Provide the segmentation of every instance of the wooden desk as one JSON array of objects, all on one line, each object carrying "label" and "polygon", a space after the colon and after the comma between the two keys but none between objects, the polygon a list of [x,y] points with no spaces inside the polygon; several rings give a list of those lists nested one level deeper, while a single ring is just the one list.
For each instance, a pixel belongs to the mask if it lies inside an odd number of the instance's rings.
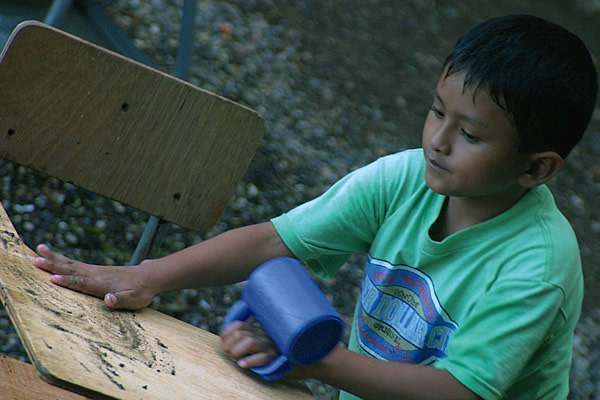
[{"label": "wooden desk", "polygon": [[0,392],[3,400],[9,400],[88,400],[88,398],[52,385],[45,382],[41,379],[32,365],[6,356],[0,356]]},{"label": "wooden desk", "polygon": [[14,229],[4,209],[0,206],[0,297],[10,316],[35,367],[43,379],[51,383],[94,398],[145,399],[187,399],[244,399],[305,400],[313,397],[304,383],[290,381],[267,383],[250,371],[242,370],[221,350],[218,337],[210,333],[149,308],[133,312],[110,310],[101,300],[54,285],[49,282],[49,274],[33,266],[34,252],[24,245]]}]

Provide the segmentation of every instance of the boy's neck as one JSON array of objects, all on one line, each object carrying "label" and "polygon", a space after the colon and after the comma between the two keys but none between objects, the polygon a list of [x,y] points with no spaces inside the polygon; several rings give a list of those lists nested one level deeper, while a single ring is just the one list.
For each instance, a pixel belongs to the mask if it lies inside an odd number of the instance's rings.
[{"label": "boy's neck", "polygon": [[506,211],[516,204],[527,192],[529,189],[524,189],[512,192],[503,196],[486,197],[482,198],[456,197],[446,197],[438,218],[432,226],[430,230],[430,236],[433,240],[440,241],[451,235],[460,231],[488,220]]}]

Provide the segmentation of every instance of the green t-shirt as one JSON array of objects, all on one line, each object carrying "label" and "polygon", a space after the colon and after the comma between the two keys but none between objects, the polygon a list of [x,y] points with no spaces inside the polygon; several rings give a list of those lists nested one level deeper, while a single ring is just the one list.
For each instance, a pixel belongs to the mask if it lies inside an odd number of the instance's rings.
[{"label": "green t-shirt", "polygon": [[[448,370],[460,382],[485,399],[557,399],[567,397],[574,328],[579,317],[583,293],[583,282],[577,242],[569,223],[559,211],[548,188],[544,186],[533,188],[511,209],[487,221],[456,233],[439,242],[430,239],[429,230],[439,214],[445,198],[426,187],[424,176],[425,165],[422,150],[411,150],[382,158],[346,176],[320,197],[272,220],[286,245],[321,278],[332,277],[352,253],[365,253],[369,256],[354,317],[349,346],[351,350],[388,361],[418,363]],[[340,398],[356,398],[343,392]]]}]

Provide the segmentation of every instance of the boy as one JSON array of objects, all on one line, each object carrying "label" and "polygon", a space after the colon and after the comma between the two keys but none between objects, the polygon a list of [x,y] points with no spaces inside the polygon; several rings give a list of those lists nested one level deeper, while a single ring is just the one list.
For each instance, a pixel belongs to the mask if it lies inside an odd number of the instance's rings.
[{"label": "boy", "polygon": [[[551,194],[544,184],[560,171],[565,157],[582,136],[591,117],[597,90],[596,72],[587,49],[577,37],[558,26],[530,15],[498,17],[476,26],[461,39],[444,64],[423,131],[422,148],[384,157],[342,179],[322,196],[268,222],[231,231],[161,259],[148,260],[135,267],[107,267],[87,265],[54,253],[45,246],[38,246],[37,266],[52,273],[51,282],[104,298],[108,307],[133,309],[146,306],[157,292],[183,288],[220,285],[241,281],[260,263],[279,256],[299,257],[320,277],[331,277],[353,253],[362,252],[369,256],[353,323],[349,350],[339,347],[317,364],[294,369],[292,377],[318,379],[343,390],[341,398],[370,398],[497,399],[566,398],[574,327],[579,317],[583,288],[578,246],[573,231],[555,205]],[[234,323],[222,332],[222,345],[244,368],[268,363],[276,351],[264,333],[243,323]]]}]

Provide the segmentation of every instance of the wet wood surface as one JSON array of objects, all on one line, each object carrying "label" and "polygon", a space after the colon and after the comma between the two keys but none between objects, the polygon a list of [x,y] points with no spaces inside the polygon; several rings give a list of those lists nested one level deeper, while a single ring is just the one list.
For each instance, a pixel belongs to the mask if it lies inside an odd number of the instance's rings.
[{"label": "wet wood surface", "polygon": [[209,229],[216,223],[246,170],[265,132],[265,121],[255,111],[39,22],[30,21],[19,24],[9,39],[0,59],[0,157],[8,159],[193,230]]},{"label": "wet wood surface", "polygon": [[49,274],[33,266],[34,252],[24,245],[11,223],[4,209],[0,207],[0,297],[14,324],[33,364],[43,379],[51,383],[94,398],[149,399],[308,399],[313,397],[303,383],[290,381],[267,383],[252,373],[241,369],[221,350],[217,336],[156,311],[148,308],[133,312],[109,310],[102,300],[65,289],[49,282]]}]

